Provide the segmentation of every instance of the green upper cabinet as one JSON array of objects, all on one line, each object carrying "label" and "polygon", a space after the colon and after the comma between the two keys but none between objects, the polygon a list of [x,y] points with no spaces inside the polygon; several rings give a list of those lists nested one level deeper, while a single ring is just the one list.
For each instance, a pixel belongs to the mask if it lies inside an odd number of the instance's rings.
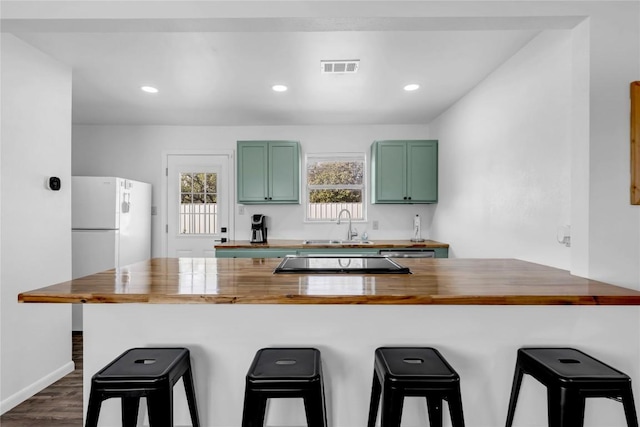
[{"label": "green upper cabinet", "polygon": [[394,140],[392,141],[376,141],[372,146],[372,203],[436,203],[438,196],[438,140]]},{"label": "green upper cabinet", "polygon": [[295,141],[237,141],[237,183],[238,203],[248,204],[299,203],[300,159],[299,143]]}]

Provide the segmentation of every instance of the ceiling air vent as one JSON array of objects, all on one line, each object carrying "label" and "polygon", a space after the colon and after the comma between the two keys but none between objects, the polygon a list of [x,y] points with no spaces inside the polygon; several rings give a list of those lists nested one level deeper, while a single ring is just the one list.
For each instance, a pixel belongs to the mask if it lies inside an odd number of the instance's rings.
[{"label": "ceiling air vent", "polygon": [[321,69],[322,73],[340,74],[349,73],[357,73],[359,66],[359,60],[321,60]]}]

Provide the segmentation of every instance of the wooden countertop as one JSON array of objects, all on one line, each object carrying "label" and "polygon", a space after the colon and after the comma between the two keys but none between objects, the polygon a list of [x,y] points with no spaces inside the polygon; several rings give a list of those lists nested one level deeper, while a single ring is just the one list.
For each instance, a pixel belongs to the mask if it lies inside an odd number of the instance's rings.
[{"label": "wooden countertop", "polygon": [[157,258],[117,269],[23,293],[18,296],[19,301],[33,303],[174,303],[237,304],[417,304],[482,305],[640,305],[640,292],[570,275],[567,271],[512,259],[398,259],[399,263],[410,268],[413,274],[405,275],[315,274],[272,274],[280,259],[221,258]]},{"label": "wooden countertop", "polygon": [[423,242],[414,242],[407,240],[372,240],[373,243],[353,244],[344,245],[332,244],[303,244],[303,239],[298,240],[270,240],[265,243],[251,243],[247,240],[232,241],[216,244],[216,248],[229,249],[263,249],[294,248],[298,249],[311,248],[339,248],[343,247],[350,248],[370,248],[374,249],[381,248],[448,248],[449,244],[439,242],[431,240],[426,240]]}]

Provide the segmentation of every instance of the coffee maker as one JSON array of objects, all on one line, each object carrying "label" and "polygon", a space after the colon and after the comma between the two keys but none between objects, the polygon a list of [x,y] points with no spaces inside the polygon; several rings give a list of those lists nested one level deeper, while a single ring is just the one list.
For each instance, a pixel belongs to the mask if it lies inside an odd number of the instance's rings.
[{"label": "coffee maker", "polygon": [[259,214],[255,214],[251,216],[251,236],[250,243],[267,243],[267,237],[266,216]]}]

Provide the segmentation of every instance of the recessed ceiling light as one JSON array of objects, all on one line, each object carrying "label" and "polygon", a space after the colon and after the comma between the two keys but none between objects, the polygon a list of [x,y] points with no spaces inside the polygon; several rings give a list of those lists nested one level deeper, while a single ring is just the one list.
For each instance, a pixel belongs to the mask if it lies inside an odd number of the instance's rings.
[{"label": "recessed ceiling light", "polygon": [[278,84],[272,86],[272,90],[278,92],[282,92],[287,91],[288,87],[284,85]]},{"label": "recessed ceiling light", "polygon": [[421,85],[413,83],[415,84],[408,84],[404,86],[404,90],[407,91],[414,91],[418,89],[419,89],[420,86]]},{"label": "recessed ceiling light", "polygon": [[157,88],[150,86],[143,86],[142,85],[141,90],[148,93],[157,93],[159,92]]}]

